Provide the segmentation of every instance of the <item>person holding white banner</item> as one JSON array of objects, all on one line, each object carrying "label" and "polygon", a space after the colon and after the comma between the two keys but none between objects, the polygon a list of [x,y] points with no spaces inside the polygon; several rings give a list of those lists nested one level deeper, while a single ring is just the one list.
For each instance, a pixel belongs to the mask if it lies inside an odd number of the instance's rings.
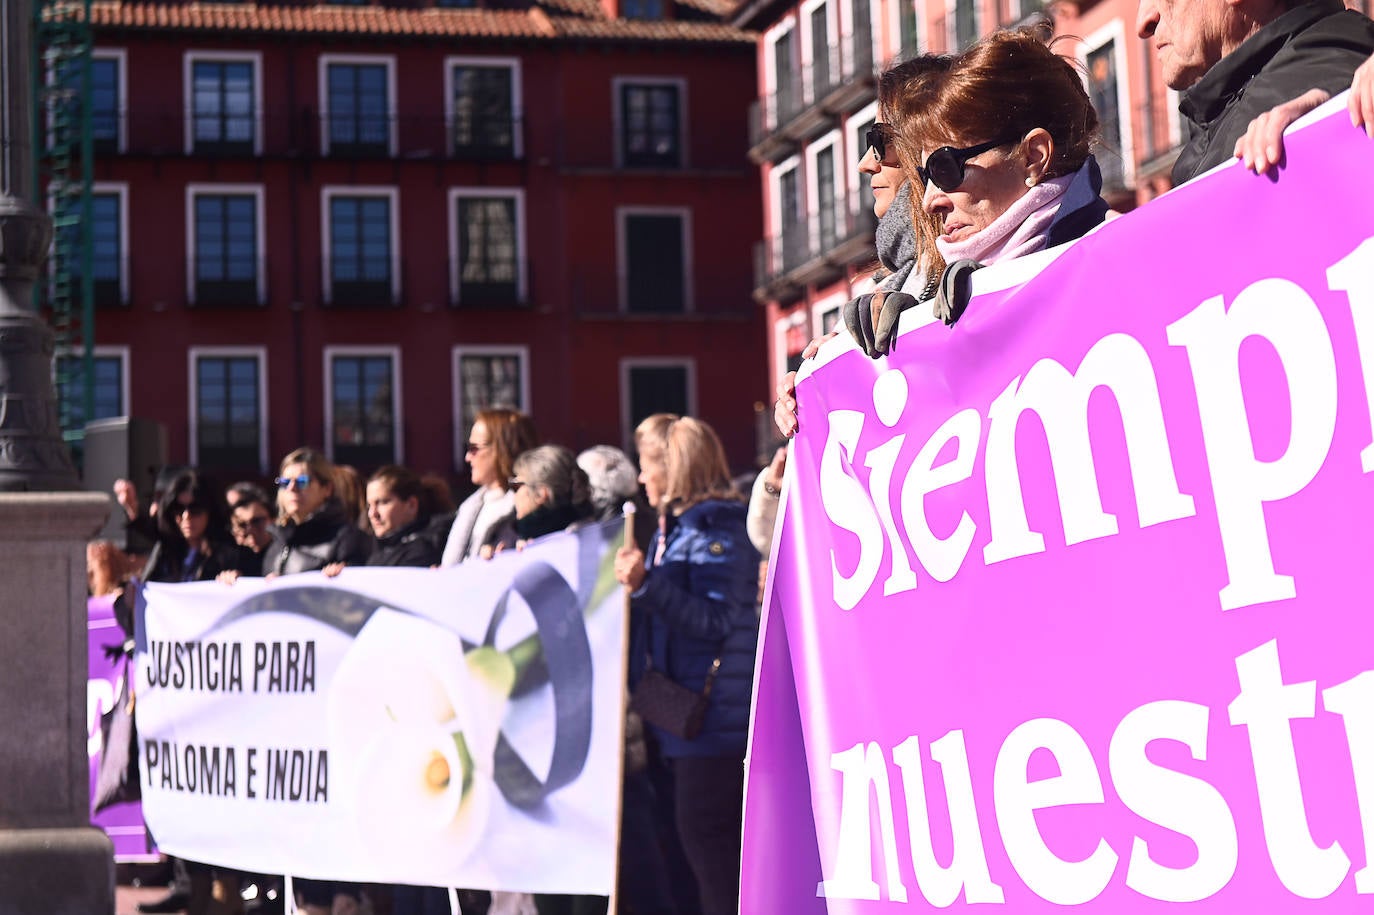
[{"label": "person holding white banner", "polygon": [[[746,748],[758,624],[754,608],[759,557],[746,532],[744,500],[732,485],[724,450],[711,427],[699,420],[658,413],[643,421],[635,432],[643,485],[650,502],[660,513],[660,529],[651,543],[649,559],[634,545],[625,545],[615,557],[616,578],[630,589],[632,610],[630,656],[631,705],[650,725],[663,754],[672,762],[677,830],[698,885],[703,915],[734,915],[738,905],[743,759]],[[673,712],[689,702],[692,710],[683,717]]]},{"label": "person holding white banner", "polygon": [[277,480],[280,521],[275,541],[263,552],[263,574],[270,576],[320,570],[332,563],[360,564],[366,560],[371,550],[370,539],[349,517],[335,490],[334,467],[323,454],[308,448],[298,448],[282,459]]}]

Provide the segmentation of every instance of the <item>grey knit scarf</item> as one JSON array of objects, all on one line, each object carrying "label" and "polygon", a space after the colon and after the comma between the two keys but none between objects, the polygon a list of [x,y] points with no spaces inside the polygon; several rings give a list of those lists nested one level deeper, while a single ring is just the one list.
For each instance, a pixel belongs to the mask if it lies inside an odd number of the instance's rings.
[{"label": "grey knit scarf", "polygon": [[916,263],[916,236],[912,221],[911,182],[906,180],[898,190],[893,201],[878,223],[876,231],[876,245],[879,261],[888,274],[882,279],[881,286],[889,290],[900,290]]}]

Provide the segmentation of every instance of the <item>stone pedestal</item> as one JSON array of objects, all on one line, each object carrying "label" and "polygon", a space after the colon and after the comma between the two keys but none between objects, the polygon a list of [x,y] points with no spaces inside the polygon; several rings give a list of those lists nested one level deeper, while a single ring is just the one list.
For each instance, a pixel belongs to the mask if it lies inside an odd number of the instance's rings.
[{"label": "stone pedestal", "polygon": [[89,826],[89,767],[86,742],[87,635],[85,545],[107,518],[110,502],[104,493],[0,493],[0,725],[0,915],[111,915],[114,911],[113,849],[106,835]]}]

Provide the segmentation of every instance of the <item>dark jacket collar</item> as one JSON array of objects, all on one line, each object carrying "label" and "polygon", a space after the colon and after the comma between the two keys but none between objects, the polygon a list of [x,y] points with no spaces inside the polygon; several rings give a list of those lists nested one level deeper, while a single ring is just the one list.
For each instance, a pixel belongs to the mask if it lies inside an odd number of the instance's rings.
[{"label": "dark jacket collar", "polygon": [[1230,103],[1288,42],[1293,35],[1302,31],[1318,20],[1340,12],[1345,8],[1340,0],[1312,0],[1298,5],[1264,26],[1206,72],[1196,84],[1185,92],[1180,103],[1180,111],[1188,119],[1202,128],[1222,115]]},{"label": "dark jacket collar", "polygon": [[333,540],[340,530],[348,521],[342,503],[331,497],[313,514],[299,524],[289,521],[280,528],[281,538],[289,545],[316,544]]}]

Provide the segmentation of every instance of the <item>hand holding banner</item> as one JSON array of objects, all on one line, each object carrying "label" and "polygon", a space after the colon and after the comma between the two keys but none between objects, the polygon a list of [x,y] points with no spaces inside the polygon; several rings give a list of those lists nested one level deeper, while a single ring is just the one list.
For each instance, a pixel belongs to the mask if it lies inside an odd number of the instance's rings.
[{"label": "hand holding banner", "polygon": [[1289,137],[1290,165],[1276,181],[1227,167],[1111,223],[1066,249],[977,273],[974,300],[956,326],[929,325],[904,335],[886,361],[835,352],[798,386],[800,427],[768,601],[746,805],[742,912],[843,912],[991,904],[1027,914],[1073,905],[1118,915],[1189,903],[1191,912],[1362,912],[1374,884],[1374,646],[1362,572],[1374,548],[1369,472],[1374,466],[1374,148],[1339,112]]}]

